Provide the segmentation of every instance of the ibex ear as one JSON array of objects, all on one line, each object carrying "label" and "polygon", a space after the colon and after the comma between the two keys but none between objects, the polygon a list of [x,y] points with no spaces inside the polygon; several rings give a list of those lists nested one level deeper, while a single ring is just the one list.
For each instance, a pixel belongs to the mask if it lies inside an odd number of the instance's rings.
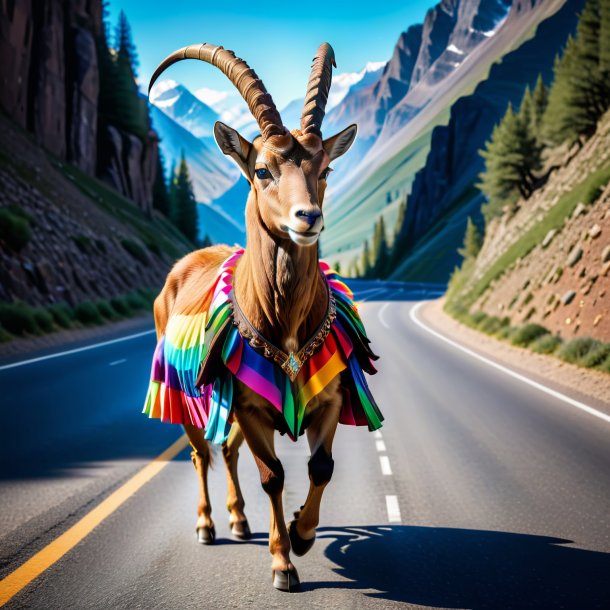
[{"label": "ibex ear", "polygon": [[345,153],[351,146],[356,136],[357,130],[357,124],[353,124],[348,127],[334,136],[325,140],[323,146],[330,158],[331,162]]},{"label": "ibex ear", "polygon": [[252,145],[234,129],[219,121],[214,124],[214,136],[217,143],[223,153],[233,158],[237,163],[245,177],[250,181],[252,178],[249,173],[248,164],[248,156]]}]

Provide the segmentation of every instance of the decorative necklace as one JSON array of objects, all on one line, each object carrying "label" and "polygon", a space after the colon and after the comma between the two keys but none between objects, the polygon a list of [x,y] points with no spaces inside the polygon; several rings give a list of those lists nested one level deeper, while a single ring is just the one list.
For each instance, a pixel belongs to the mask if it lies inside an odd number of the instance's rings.
[{"label": "decorative necklace", "polygon": [[303,431],[303,424],[309,403],[325,389],[332,380],[340,376],[343,401],[339,422],[350,425],[367,425],[371,431],[381,427],[383,417],[368,387],[364,373],[376,373],[372,361],[378,358],[372,351],[350,290],[336,273],[323,261],[318,264],[327,290],[328,300],[326,314],[313,336],[298,351],[287,354],[262,335],[247,318],[235,297],[233,280],[236,265],[243,253],[243,249],[234,252],[222,265],[216,280],[209,292],[201,295],[199,306],[184,313],[172,313],[163,336],[159,339],[153,359],[150,383],[143,412],[150,417],[177,424],[190,424],[205,429],[205,439],[221,444],[228,436],[233,420],[233,390],[235,379],[264,399],[283,416],[281,431],[287,432],[294,441]]}]

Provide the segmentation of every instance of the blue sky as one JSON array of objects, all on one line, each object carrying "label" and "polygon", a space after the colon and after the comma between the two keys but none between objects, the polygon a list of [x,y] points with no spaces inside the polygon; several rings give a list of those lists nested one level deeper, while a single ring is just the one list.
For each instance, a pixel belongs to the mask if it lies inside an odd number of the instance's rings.
[{"label": "blue sky", "polygon": [[[206,42],[222,45],[246,60],[264,82],[280,109],[292,99],[304,96],[312,57],[321,42],[328,41],[334,48],[339,72],[357,72],[369,61],[385,61],[389,58],[400,33],[415,23],[422,23],[427,9],[437,3],[431,0],[419,0],[396,2],[368,0],[303,2],[269,0],[265,2],[237,0],[209,1],[109,0],[109,20],[113,30],[120,10],[124,10],[131,25],[140,60],[139,74],[141,82],[147,82],[157,64],[172,51],[188,44]],[[231,86],[227,79],[217,70],[200,62],[186,61],[169,69],[162,78],[170,78],[181,82],[193,91],[203,87],[228,90]]]}]

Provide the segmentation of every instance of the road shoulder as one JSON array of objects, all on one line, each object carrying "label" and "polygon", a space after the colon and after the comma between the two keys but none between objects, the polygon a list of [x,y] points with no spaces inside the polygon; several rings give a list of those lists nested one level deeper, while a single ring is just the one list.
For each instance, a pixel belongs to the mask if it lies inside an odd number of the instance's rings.
[{"label": "road shoulder", "polygon": [[450,339],[494,361],[531,378],[557,391],[597,407],[602,407],[605,412],[610,412],[610,380],[608,375],[599,371],[584,369],[568,363],[549,355],[538,354],[527,349],[513,346],[464,325],[453,318],[443,310],[444,297],[423,303],[417,313],[421,322]]}]

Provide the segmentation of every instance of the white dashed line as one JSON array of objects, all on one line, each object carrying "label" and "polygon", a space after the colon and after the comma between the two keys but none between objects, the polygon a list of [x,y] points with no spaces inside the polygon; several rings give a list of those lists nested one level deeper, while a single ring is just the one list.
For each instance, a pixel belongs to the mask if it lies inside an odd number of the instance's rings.
[{"label": "white dashed line", "polygon": [[374,438],[379,439],[383,438],[382,437],[382,434],[380,430],[376,430],[374,433]]},{"label": "white dashed line", "polygon": [[123,358],[109,363],[109,366],[114,366],[120,364],[121,364],[127,361],[127,359]]},{"label": "white dashed line", "polygon": [[391,466],[390,464],[389,457],[385,455],[381,455],[383,456],[379,456],[380,463],[382,474],[387,476],[391,476],[392,474]]},{"label": "white dashed line", "polygon": [[376,448],[378,452],[385,452],[386,450],[386,446],[384,441],[382,440],[377,440],[376,443]]},{"label": "white dashed line", "polygon": [[389,523],[401,523],[401,515],[399,506],[397,496],[393,495],[386,495],[386,503],[388,518]]},{"label": "white dashed line", "polygon": [[409,316],[413,322],[428,332],[457,348],[477,359],[519,380],[569,404],[591,415],[610,423],[610,415],[602,412],[533,380],[493,361],[479,354],[448,338],[429,327],[419,320],[416,314],[418,310],[424,303],[424,301],[418,303],[410,309]]},{"label": "white dashed line", "polygon": [[145,336],[156,332],[154,329],[138,333],[86,346],[65,351],[34,358],[0,366],[0,370],[5,370],[39,362],[67,355],[78,353],[89,350]]}]

